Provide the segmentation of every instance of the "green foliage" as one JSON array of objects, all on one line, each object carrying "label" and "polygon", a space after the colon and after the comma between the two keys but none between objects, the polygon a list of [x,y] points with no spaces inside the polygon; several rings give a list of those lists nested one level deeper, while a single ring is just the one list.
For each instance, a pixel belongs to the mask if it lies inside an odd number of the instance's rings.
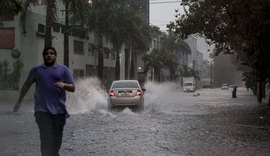
[{"label": "green foliage", "polygon": [[237,64],[235,63],[233,63],[234,56],[232,55],[227,55],[221,54],[213,58],[213,66],[212,70],[213,74],[213,79],[216,83],[217,81],[218,86],[220,86],[225,83],[228,84],[232,84],[239,85],[239,80],[241,80],[240,72],[238,71],[237,70]]},{"label": "green foliage", "polygon": [[89,4],[87,0],[64,0],[64,3],[68,3],[68,9],[70,12],[70,14],[69,21],[72,26],[77,26],[81,28],[88,24],[89,16]]},{"label": "green foliage", "polygon": [[[3,16],[9,15],[13,15],[19,13],[21,10],[22,12],[22,5],[21,1],[17,0],[0,0],[0,17]],[[4,26],[4,25],[2,21],[0,21],[0,28]]]},{"label": "green foliage", "polygon": [[257,81],[256,77],[253,76],[256,75],[256,72],[251,69],[248,70],[250,71],[247,71],[243,72],[243,79],[245,82],[245,86],[248,88],[252,89],[254,93],[255,95],[257,91]]},{"label": "green foliage", "polygon": [[186,8],[186,14],[178,14],[179,18],[175,21],[170,23],[168,27],[171,31],[177,34],[182,38],[186,38],[189,34],[197,34],[205,37],[215,44],[216,48],[216,55],[220,53],[230,54],[234,53],[237,54],[238,60],[244,64],[252,68],[252,72],[243,76],[250,75],[245,78],[255,79],[250,77],[252,75],[258,79],[263,80],[270,77],[269,61],[270,57],[270,45],[269,41],[270,37],[270,0],[226,0],[222,1],[212,0],[203,1],[199,0],[183,0],[181,4]]},{"label": "green foliage", "polygon": [[181,72],[182,76],[185,77],[196,77],[194,78],[200,80],[199,72],[191,68],[189,68],[186,66],[184,66],[183,70]]},{"label": "green foliage", "polygon": [[[134,49],[139,49],[141,50],[146,49],[150,41],[149,32],[149,28],[145,20],[144,15],[141,10],[137,8],[133,5],[134,1],[128,0],[94,0],[90,6],[89,13],[89,19],[88,23],[89,29],[102,35],[106,36],[107,39],[111,41],[116,51],[116,79],[119,75],[120,68],[119,65],[119,51],[122,45],[125,43],[127,48],[131,49],[131,52],[134,53]],[[101,48],[103,44],[101,40],[99,44]],[[102,70],[103,66],[98,68],[98,71]],[[102,60],[99,60],[100,63]],[[104,57],[100,57],[101,59]],[[133,54],[130,55],[133,56]]]},{"label": "green foliage", "polygon": [[[144,15],[141,10],[137,10],[134,6],[132,8],[132,1],[122,0],[119,0],[115,1],[111,1],[107,4],[108,6],[102,11],[101,9],[101,21],[97,23],[96,27],[97,27],[96,31],[99,31],[99,29],[102,29],[102,30],[107,37],[111,40],[114,45],[114,46],[117,50],[123,43],[133,41],[131,42],[135,43],[136,48],[143,49],[147,47],[150,41],[149,32],[149,28],[144,19]],[[103,25],[103,27],[101,28],[100,27]]]},{"label": "green foliage", "polygon": [[13,63],[13,69],[14,69],[10,74],[9,72],[10,70],[8,66],[9,64],[7,60],[2,60],[4,61],[0,61],[0,90],[6,90],[13,89],[18,90],[19,88],[19,82],[21,75],[21,71],[23,67],[23,62],[22,64],[21,60],[18,60]]},{"label": "green foliage", "polygon": [[147,62],[147,66],[151,67],[160,68],[161,68],[164,63],[163,64],[163,59],[161,51],[160,51],[156,49],[155,49],[149,54],[145,54],[143,58],[142,59],[142,60]]},{"label": "green foliage", "polygon": [[150,26],[149,33],[150,37],[153,38],[155,37],[156,38],[160,35],[165,34],[161,32],[159,27],[155,26]]},{"label": "green foliage", "polygon": [[142,58],[145,62],[146,60],[147,67],[152,67],[157,69],[161,69],[162,67],[166,67],[175,69],[177,66],[176,56],[174,54],[168,53],[155,49],[149,54],[144,54],[146,55]]},{"label": "green foliage", "polygon": [[20,12],[21,10],[22,12],[22,5],[21,1],[17,0],[0,0],[0,16],[11,14],[16,14]]}]

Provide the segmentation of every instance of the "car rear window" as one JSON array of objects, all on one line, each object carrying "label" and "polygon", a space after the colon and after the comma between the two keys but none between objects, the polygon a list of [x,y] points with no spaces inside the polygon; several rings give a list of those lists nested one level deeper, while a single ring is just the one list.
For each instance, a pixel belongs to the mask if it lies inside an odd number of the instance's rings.
[{"label": "car rear window", "polygon": [[138,83],[136,82],[114,82],[112,88],[139,88]]},{"label": "car rear window", "polygon": [[193,84],[191,83],[184,83],[184,86],[193,86]]}]

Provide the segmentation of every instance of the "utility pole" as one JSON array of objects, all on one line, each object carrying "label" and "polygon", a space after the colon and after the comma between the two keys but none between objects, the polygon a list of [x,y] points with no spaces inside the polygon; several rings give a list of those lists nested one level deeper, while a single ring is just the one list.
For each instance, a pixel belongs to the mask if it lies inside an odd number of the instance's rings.
[{"label": "utility pole", "polygon": [[69,31],[70,31],[69,27],[70,29],[69,24],[69,1],[67,0],[65,3],[65,24],[64,39],[64,63],[68,68],[69,66]]},{"label": "utility pole", "polygon": [[212,89],[213,87],[213,75],[212,72],[213,74],[212,69],[212,65],[213,67],[212,62],[211,60],[210,67],[210,85]]}]

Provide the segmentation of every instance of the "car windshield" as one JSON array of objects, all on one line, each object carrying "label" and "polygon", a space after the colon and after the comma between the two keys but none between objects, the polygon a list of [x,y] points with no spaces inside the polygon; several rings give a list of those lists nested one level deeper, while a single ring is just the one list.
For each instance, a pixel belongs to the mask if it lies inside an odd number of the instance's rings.
[{"label": "car windshield", "polygon": [[112,87],[113,89],[116,88],[139,88],[138,83],[134,81],[135,82],[131,81],[128,81],[124,82],[114,82]]}]

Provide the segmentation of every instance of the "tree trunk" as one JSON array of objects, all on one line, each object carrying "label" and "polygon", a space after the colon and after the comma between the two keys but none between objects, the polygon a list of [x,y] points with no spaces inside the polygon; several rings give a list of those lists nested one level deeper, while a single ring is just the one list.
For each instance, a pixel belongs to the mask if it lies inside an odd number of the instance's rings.
[{"label": "tree trunk", "polygon": [[120,61],[119,50],[116,50],[116,60],[115,73],[115,79],[118,80],[120,79]]},{"label": "tree trunk", "polygon": [[53,6],[51,5],[52,1],[47,1],[46,16],[46,20],[45,35],[45,39],[44,43],[45,41],[44,46],[47,47],[51,47],[52,45],[52,30],[51,30],[53,23],[53,11],[50,6]]},{"label": "tree trunk", "polygon": [[103,64],[104,66],[103,57],[103,50],[104,52],[103,45],[103,33],[99,33],[99,46],[98,51],[99,49],[98,56],[98,71],[97,75],[101,82],[103,82]]},{"label": "tree trunk", "polygon": [[262,81],[262,98],[266,98],[265,91],[266,93],[265,86],[265,81]]},{"label": "tree trunk", "polygon": [[269,89],[269,94],[268,105],[270,105],[270,91]]},{"label": "tree trunk", "polygon": [[169,80],[172,81],[174,81],[176,79],[175,76],[176,78],[175,73],[175,69],[174,68],[170,68],[170,76]]},{"label": "tree trunk", "polygon": [[131,58],[131,62],[130,60],[131,65],[130,72],[130,79],[135,79],[135,59],[136,61],[135,54],[135,50],[132,49]]},{"label": "tree trunk", "polygon": [[133,60],[134,64],[133,67],[134,65],[134,79],[138,80],[138,62],[137,64],[138,60],[138,52],[136,49],[134,52],[134,62]]},{"label": "tree trunk", "polygon": [[144,80],[147,81],[148,79],[148,74],[149,64],[147,63],[144,68],[143,74],[144,76]]},{"label": "tree trunk", "polygon": [[154,81],[160,82],[160,73],[161,69],[158,67],[154,67]]},{"label": "tree trunk", "polygon": [[128,65],[128,79],[130,79],[131,75],[131,66],[132,52],[132,43],[130,40],[129,47],[129,52]]},{"label": "tree trunk", "polygon": [[70,31],[69,26],[69,1],[66,1],[65,8],[65,25],[64,40],[64,63],[68,68],[69,66],[69,32],[67,31]]},{"label": "tree trunk", "polygon": [[257,101],[260,103],[262,103],[262,82],[263,81],[259,80],[257,82]]}]

